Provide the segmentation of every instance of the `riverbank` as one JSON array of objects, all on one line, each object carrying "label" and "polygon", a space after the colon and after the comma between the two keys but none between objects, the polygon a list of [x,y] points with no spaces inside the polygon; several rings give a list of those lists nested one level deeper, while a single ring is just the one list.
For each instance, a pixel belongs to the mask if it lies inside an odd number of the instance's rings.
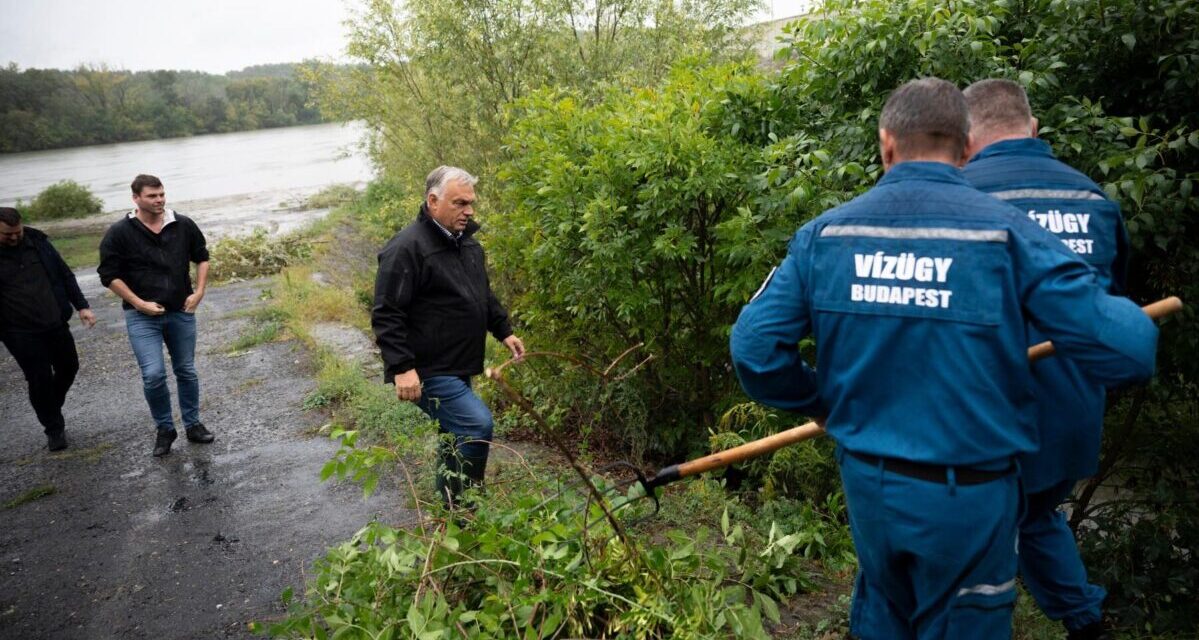
[{"label": "riverbank", "polygon": [[[299,187],[179,202],[169,202],[167,206],[197,221],[210,246],[224,238],[246,235],[261,228],[273,237],[296,232],[327,216],[331,208],[309,206],[309,200],[329,187]],[[95,269],[99,259],[98,250],[99,242],[110,224],[124,215],[123,209],[87,217],[31,223],[30,225],[46,232],[67,263],[75,272],[82,285],[86,282],[90,286],[84,293],[100,293]],[[360,191],[366,184],[359,182],[346,185]]]}]

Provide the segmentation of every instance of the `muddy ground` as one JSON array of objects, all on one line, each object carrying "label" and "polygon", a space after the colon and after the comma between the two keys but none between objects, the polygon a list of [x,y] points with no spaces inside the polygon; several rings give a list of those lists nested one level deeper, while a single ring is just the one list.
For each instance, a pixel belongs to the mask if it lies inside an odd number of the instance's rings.
[{"label": "muddy ground", "polygon": [[89,331],[72,322],[82,367],[64,410],[70,449],[52,455],[27,400],[21,372],[5,349],[0,351],[0,503],[5,503],[40,485],[53,485],[54,493],[11,508],[0,507],[0,639],[179,638],[250,638],[247,622],[281,616],[280,593],[289,586],[300,590],[314,560],[374,517],[399,526],[413,519],[395,488],[386,486],[365,502],[358,487],[319,482],[319,470],[335,449],[333,442],[313,433],[325,417],[301,410],[303,399],[313,385],[303,349],[295,342],[268,343],[235,356],[226,349],[250,321],[240,313],[258,305],[264,280],[211,288],[199,311],[197,366],[201,382],[202,419],[218,437],[212,445],[190,444],[180,436],[169,457],[152,458],[154,431],[116,298],[85,285],[100,322]]}]

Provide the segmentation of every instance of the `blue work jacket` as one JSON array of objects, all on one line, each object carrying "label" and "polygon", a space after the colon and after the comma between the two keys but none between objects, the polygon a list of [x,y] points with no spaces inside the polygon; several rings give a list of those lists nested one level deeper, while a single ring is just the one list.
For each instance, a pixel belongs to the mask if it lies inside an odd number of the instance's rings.
[{"label": "blue work jacket", "polygon": [[[1100,283],[1115,295],[1124,291],[1128,256],[1128,238],[1119,206],[1090,178],[1056,159],[1049,145],[1033,137],[996,142],[981,150],[963,169],[964,177],[977,188],[1015,206],[1049,231],[1096,270]],[[1097,469],[1105,402],[1105,387],[1086,376],[1081,367],[1070,359],[1056,356],[1033,365],[1036,420],[1040,433],[1041,449],[1022,458],[1025,490],[1031,493],[1093,475]],[[1033,342],[1046,338],[1033,326],[1029,333]]]},{"label": "blue work jacket", "polygon": [[[746,394],[763,404],[812,415],[826,414],[828,434],[849,451],[932,464],[986,467],[1005,464],[1011,456],[1036,450],[1038,442],[1031,412],[1031,372],[1027,357],[1027,319],[1053,339],[1059,352],[1073,358],[1095,379],[1114,384],[1147,378],[1153,372],[1157,332],[1155,324],[1130,301],[1106,294],[1092,270],[1054,236],[1018,210],[971,187],[954,166],[933,162],[906,162],[893,166],[871,191],[814,219],[795,234],[787,256],[741,313],[730,336],[733,364]],[[817,368],[803,362],[796,344],[808,334],[816,337]]]}]

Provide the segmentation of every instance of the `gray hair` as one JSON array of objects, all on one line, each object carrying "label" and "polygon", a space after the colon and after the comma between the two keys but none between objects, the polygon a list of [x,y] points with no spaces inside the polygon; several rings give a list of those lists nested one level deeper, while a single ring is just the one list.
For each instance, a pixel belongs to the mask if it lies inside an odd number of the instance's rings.
[{"label": "gray hair", "polygon": [[440,198],[444,193],[445,188],[448,183],[456,181],[473,187],[479,179],[463,169],[457,167],[442,165],[430,172],[426,179],[425,194],[426,198],[431,192]]},{"label": "gray hair", "polygon": [[956,156],[961,154],[968,141],[970,123],[969,112],[961,91],[950,82],[934,77],[928,77],[909,81],[891,93],[882,110],[878,128],[886,130],[895,138],[901,152],[905,154],[921,151],[942,151],[949,152]]},{"label": "gray hair", "polygon": [[969,109],[972,127],[977,130],[998,133],[1026,130],[1032,118],[1032,114],[1027,95],[1023,87],[1018,83],[1004,79],[985,79],[972,84],[963,91]]}]

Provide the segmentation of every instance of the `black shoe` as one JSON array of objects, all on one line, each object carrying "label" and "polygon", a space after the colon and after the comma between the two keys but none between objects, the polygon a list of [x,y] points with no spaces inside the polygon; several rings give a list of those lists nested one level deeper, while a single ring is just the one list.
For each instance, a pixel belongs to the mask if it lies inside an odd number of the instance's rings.
[{"label": "black shoe", "polygon": [[49,450],[53,452],[64,450],[69,446],[65,435],[65,431],[57,431],[59,432],[47,433],[48,445]]},{"label": "black shoe", "polygon": [[155,445],[153,452],[153,456],[158,457],[164,456],[170,453],[171,446],[177,436],[176,430],[165,430],[159,429],[157,435]]},{"label": "black shoe", "polygon": [[198,422],[186,428],[186,437],[188,441],[196,443],[212,443],[216,438],[202,423]]}]

